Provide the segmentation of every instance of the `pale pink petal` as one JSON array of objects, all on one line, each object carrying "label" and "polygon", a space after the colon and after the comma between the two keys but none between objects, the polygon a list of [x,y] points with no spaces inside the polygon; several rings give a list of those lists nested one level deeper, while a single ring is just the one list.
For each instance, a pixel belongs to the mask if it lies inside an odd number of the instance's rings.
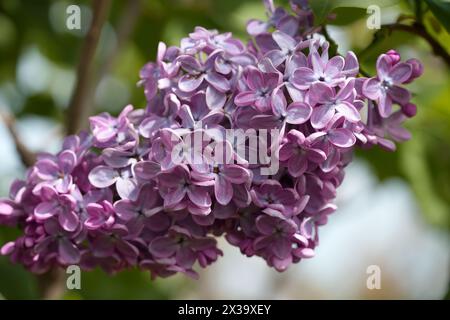
[{"label": "pale pink petal", "polygon": [[191,74],[186,74],[180,78],[178,85],[180,90],[186,92],[192,92],[198,88],[202,83],[204,79],[204,75],[195,76],[189,75]]},{"label": "pale pink petal", "polygon": [[231,201],[233,194],[232,184],[227,180],[219,175],[216,179],[216,182],[214,186],[214,191],[216,199],[221,205],[226,205]]},{"label": "pale pink petal", "polygon": [[292,124],[300,124],[304,123],[310,119],[312,113],[312,109],[308,104],[301,102],[293,102],[288,106],[286,114],[286,122]]},{"label": "pale pink petal", "polygon": [[311,122],[312,126],[316,129],[320,129],[326,127],[333,117],[335,113],[334,107],[327,105],[321,105],[321,106],[314,108],[312,112],[311,118]]},{"label": "pale pink petal", "polygon": [[352,146],[356,143],[356,139],[352,132],[350,130],[343,128],[337,128],[339,129],[330,130],[328,134],[328,135],[330,142],[334,144],[335,146],[343,148],[347,148]]}]

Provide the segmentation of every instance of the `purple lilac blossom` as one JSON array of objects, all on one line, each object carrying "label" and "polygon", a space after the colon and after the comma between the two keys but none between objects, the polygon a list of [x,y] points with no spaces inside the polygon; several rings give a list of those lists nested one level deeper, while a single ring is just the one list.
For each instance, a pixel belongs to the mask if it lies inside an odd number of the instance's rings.
[{"label": "purple lilac blossom", "polygon": [[[0,225],[21,228],[22,236],[1,246],[0,252],[35,273],[43,273],[53,268],[79,264],[85,271],[100,267],[110,274],[134,267],[149,271],[153,277],[166,277],[180,272],[196,278],[195,264],[205,268],[222,256],[216,238],[221,236],[247,256],[259,256],[278,271],[285,271],[291,264],[314,256],[319,237],[319,227],[327,223],[329,215],[337,210],[334,200],[354,148],[378,146],[391,151],[395,150],[395,142],[407,141],[411,136],[402,124],[417,113],[417,106],[410,101],[412,96],[404,86],[423,74],[423,66],[416,58],[402,62],[400,54],[392,49],[378,58],[375,77],[359,77],[359,64],[355,53],[329,57],[329,44],[317,35],[312,20],[312,12],[306,0],[291,0],[291,11],[275,7],[272,0],[264,0],[268,21],[250,20],[247,27],[250,40],[245,44],[228,32],[223,33],[198,27],[176,47],[159,43],[156,62],[150,62],[141,69],[139,84],[143,87],[147,102],[146,109],[135,109],[129,104],[117,117],[104,113],[90,118],[90,131],[67,137],[57,155],[40,154],[35,165],[28,169],[24,180],[17,180],[12,184],[8,198],[0,200]],[[267,164],[247,163],[236,153],[237,147],[221,140],[226,129],[280,129],[279,145],[269,156],[279,159],[280,167],[275,175],[265,176],[258,171]],[[199,164],[189,152],[194,148],[188,140],[197,134],[205,134],[208,140],[200,145]],[[216,163],[210,140],[228,149],[227,163]]]}]

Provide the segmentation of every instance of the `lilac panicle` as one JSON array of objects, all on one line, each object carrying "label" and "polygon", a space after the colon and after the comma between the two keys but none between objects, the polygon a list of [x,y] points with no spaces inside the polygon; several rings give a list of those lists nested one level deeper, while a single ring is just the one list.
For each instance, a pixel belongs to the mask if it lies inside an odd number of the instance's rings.
[{"label": "lilac panicle", "polygon": [[[268,21],[250,20],[247,27],[250,40],[245,44],[228,33],[198,27],[176,47],[159,43],[156,61],[145,65],[139,73],[147,102],[146,109],[134,109],[130,104],[116,117],[103,113],[90,118],[90,131],[67,137],[57,155],[40,154],[35,165],[28,169],[25,179],[13,182],[8,198],[0,200],[0,225],[19,226],[23,233],[20,237],[3,245],[0,252],[35,273],[43,273],[55,267],[77,264],[87,271],[99,266],[111,274],[134,266],[149,271],[153,277],[166,277],[179,272],[196,277],[195,264],[205,268],[223,254],[217,247],[216,237],[222,236],[248,256],[260,256],[277,271],[285,271],[291,264],[314,256],[319,228],[337,208],[333,202],[354,148],[377,146],[394,151],[396,142],[408,140],[411,136],[402,124],[417,113],[417,108],[405,86],[423,73],[423,66],[415,58],[403,62],[397,51],[391,50],[377,58],[376,75],[369,78],[360,77],[358,60],[354,52],[330,57],[328,42],[315,32],[312,12],[306,0],[291,0],[291,11],[274,6],[273,0],[264,0]],[[243,161],[237,151],[240,147],[255,152],[245,142],[235,146],[222,138],[226,129],[279,129],[278,145],[269,155],[279,160],[280,168],[275,174],[265,176],[258,173],[265,164],[257,165]],[[201,132],[209,141],[200,145],[200,152],[192,154],[190,140]],[[219,162],[212,153],[210,141],[226,150],[227,161]]]}]

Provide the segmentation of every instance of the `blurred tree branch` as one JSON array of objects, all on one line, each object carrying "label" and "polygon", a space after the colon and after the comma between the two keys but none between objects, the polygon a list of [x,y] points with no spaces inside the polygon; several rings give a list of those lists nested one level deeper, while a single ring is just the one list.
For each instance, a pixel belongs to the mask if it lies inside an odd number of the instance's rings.
[{"label": "blurred tree branch", "polygon": [[46,300],[53,300],[60,299],[64,295],[65,291],[65,275],[64,270],[59,268],[54,268],[56,269],[51,270],[44,274],[37,276],[37,285],[40,298]]},{"label": "blurred tree branch", "polygon": [[375,33],[372,41],[369,45],[358,54],[360,60],[363,60],[363,57],[379,42],[384,38],[390,34],[395,31],[399,31],[409,33],[417,36],[425,40],[429,44],[432,49],[434,54],[442,59],[447,66],[450,67],[450,55],[444,47],[428,32],[426,28],[422,23],[416,21],[410,25],[400,23],[396,23],[384,25]]},{"label": "blurred tree branch", "polygon": [[[100,38],[102,27],[106,21],[111,4],[111,0],[96,0],[94,4],[92,23],[85,40],[82,51],[77,71],[77,82],[74,89],[67,114],[66,123],[66,129],[68,134],[74,134],[81,128],[86,125],[89,115],[94,111],[89,109],[93,104],[93,97],[98,84],[101,80],[108,72],[113,64],[119,50],[127,40],[134,29],[141,7],[141,0],[133,0],[127,1],[117,29],[117,43],[114,49],[110,51],[101,66],[97,75],[94,74],[94,58],[96,49]],[[38,286],[40,294],[43,299],[58,299],[65,293],[64,282],[64,274],[63,270],[58,268],[38,277]]]},{"label": "blurred tree branch", "polygon": [[[84,41],[77,69],[77,79],[69,105],[66,117],[66,130],[67,134],[75,134],[87,120],[89,113],[89,109],[88,98],[91,86],[97,86],[92,82],[93,78],[93,73],[94,59],[104,23],[106,22],[111,4],[111,0],[95,0],[93,6],[93,16],[91,25]],[[62,269],[57,268],[37,277],[38,288],[42,299],[56,299],[61,298],[65,291],[64,282],[64,273]]]},{"label": "blurred tree branch", "polygon": [[30,167],[35,163],[36,159],[36,155],[27,148],[20,139],[15,126],[16,121],[14,117],[3,112],[0,115],[0,116],[5,124],[13,140],[18,154],[19,154],[21,161],[25,167]]},{"label": "blurred tree branch", "polygon": [[117,40],[115,48],[109,52],[109,54],[104,61],[100,69],[98,76],[101,79],[104,75],[108,73],[114,63],[117,56],[118,56],[119,50],[123,47],[134,30],[139,16],[141,13],[141,0],[127,0],[125,6],[124,11],[120,18],[118,25],[116,29],[117,36]]},{"label": "blurred tree branch", "polygon": [[[94,84],[90,86],[87,96],[87,104],[94,106],[94,97],[98,85],[109,72],[114,64],[115,60],[120,53],[120,49],[124,47],[130,36],[134,30],[140,14],[141,14],[141,10],[142,0],[130,0],[125,3],[125,7],[119,21],[116,31],[117,37],[117,41],[114,48],[109,51],[98,71],[95,77]],[[82,126],[87,125],[87,119],[80,125]]]},{"label": "blurred tree branch", "polygon": [[413,25],[407,25],[398,23],[390,24],[381,27],[384,28],[390,31],[390,32],[395,31],[402,31],[416,35],[424,39],[430,46],[433,50],[434,54],[442,58],[446,64],[450,67],[450,55],[445,48],[443,48],[439,42],[431,36],[431,35],[426,29],[424,25],[416,21]]},{"label": "blurred tree branch", "polygon": [[84,41],[77,70],[77,79],[68,108],[66,120],[66,128],[67,134],[73,134],[77,132],[82,125],[87,119],[89,113],[87,99],[92,81],[92,72],[95,54],[98,44],[103,26],[107,18],[111,4],[111,0],[95,0],[93,7],[93,16],[91,25]]}]

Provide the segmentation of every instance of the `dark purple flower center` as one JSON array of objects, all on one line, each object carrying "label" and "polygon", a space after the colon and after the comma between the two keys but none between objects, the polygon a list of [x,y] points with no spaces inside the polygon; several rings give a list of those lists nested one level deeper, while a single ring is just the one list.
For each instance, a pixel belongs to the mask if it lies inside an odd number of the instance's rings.
[{"label": "dark purple flower center", "polygon": [[381,84],[381,87],[386,91],[390,89],[392,85],[392,82],[388,80],[383,80]]},{"label": "dark purple flower center", "polygon": [[259,89],[256,94],[256,95],[260,97],[265,98],[269,95],[267,94],[271,91],[267,88],[266,87]]}]

